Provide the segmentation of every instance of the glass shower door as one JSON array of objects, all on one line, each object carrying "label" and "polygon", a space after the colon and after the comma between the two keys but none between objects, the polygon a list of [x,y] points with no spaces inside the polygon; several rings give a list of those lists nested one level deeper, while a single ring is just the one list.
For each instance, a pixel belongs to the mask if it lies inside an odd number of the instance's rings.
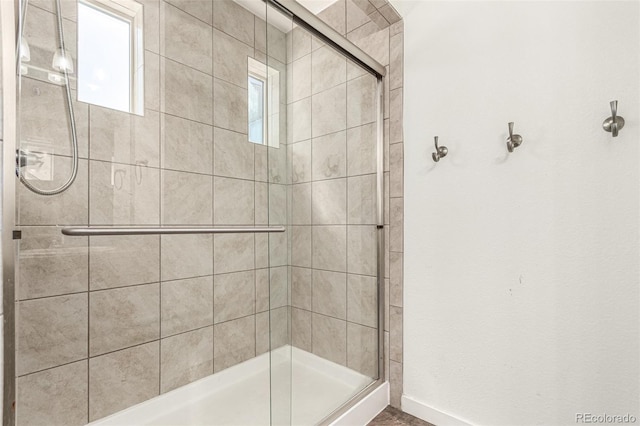
[{"label": "glass shower door", "polygon": [[[280,126],[281,131],[286,131],[287,168],[288,290],[287,321],[272,325],[272,424],[318,424],[378,379],[378,311],[377,146],[378,107],[377,98],[377,78],[350,60],[318,36],[293,22],[285,33],[286,49],[281,51],[282,60],[268,54],[269,65],[286,68],[286,104],[279,106],[281,114],[286,110],[286,127]],[[274,23],[293,19],[270,7],[268,13]],[[277,39],[278,28],[267,27],[267,39]],[[273,340],[274,332],[288,337],[287,343]]]}]

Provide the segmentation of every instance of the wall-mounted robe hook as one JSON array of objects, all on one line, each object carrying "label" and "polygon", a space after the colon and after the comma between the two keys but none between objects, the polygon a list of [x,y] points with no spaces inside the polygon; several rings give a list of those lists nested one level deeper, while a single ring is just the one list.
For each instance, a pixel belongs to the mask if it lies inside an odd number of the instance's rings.
[{"label": "wall-mounted robe hook", "polygon": [[513,152],[515,148],[519,147],[522,144],[523,140],[522,136],[513,133],[514,123],[515,122],[509,122],[508,125],[509,133],[509,137],[507,140],[507,147],[509,152]]},{"label": "wall-mounted robe hook", "polygon": [[612,132],[612,137],[618,137],[618,131],[622,129],[625,125],[625,121],[623,117],[617,115],[617,105],[619,101],[615,100],[610,102],[612,116],[604,120],[603,125],[603,129],[608,132]]},{"label": "wall-mounted robe hook", "polygon": [[438,147],[438,136],[434,136],[434,140],[436,152],[432,153],[432,158],[434,162],[438,162],[441,158],[443,158],[448,154],[448,150],[447,147],[443,146]]}]

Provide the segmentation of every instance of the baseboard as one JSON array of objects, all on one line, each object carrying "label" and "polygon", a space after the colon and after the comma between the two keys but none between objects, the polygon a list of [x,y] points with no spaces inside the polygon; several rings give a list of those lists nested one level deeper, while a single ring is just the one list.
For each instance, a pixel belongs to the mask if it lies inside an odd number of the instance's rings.
[{"label": "baseboard", "polygon": [[389,383],[385,382],[352,407],[345,413],[330,424],[330,426],[349,426],[360,425],[365,426],[382,411],[389,405],[390,397]]},{"label": "baseboard", "polygon": [[424,403],[403,394],[401,402],[403,411],[430,423],[437,426],[472,426],[472,424],[454,416],[429,406]]}]

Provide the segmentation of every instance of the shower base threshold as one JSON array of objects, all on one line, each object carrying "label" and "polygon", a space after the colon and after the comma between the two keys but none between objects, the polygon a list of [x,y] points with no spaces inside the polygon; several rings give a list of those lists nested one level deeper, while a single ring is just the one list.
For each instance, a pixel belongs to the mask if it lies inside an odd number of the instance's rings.
[{"label": "shower base threshold", "polygon": [[310,426],[316,424],[373,381],[371,378],[352,370],[295,347],[285,346],[146,401],[91,423],[92,426],[233,426],[291,425]]}]

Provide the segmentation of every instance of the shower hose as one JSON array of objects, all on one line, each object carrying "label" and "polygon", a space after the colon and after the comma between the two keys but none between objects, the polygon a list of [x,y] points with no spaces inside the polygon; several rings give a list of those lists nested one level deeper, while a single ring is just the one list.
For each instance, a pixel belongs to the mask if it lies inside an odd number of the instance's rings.
[{"label": "shower hose", "polygon": [[[67,66],[63,66],[62,70],[65,80],[65,89],[67,109],[71,131],[72,157],[72,171],[67,181],[62,185],[54,189],[48,190],[41,189],[36,187],[26,179],[21,169],[21,159],[18,158],[17,165],[17,173],[21,182],[31,191],[39,195],[48,196],[56,195],[61,193],[68,189],[76,179],[78,168],[78,146],[76,124],[72,101],[72,97]],[[59,47],[62,55],[66,55],[63,28],[63,23],[60,0],[56,0],[57,31],[59,42]],[[18,47],[20,43],[23,34],[28,0],[24,0],[24,4],[20,24],[20,37],[18,37]],[[22,153],[20,150],[17,155],[22,157]],[[18,60],[20,60],[20,55],[18,54]]]}]

